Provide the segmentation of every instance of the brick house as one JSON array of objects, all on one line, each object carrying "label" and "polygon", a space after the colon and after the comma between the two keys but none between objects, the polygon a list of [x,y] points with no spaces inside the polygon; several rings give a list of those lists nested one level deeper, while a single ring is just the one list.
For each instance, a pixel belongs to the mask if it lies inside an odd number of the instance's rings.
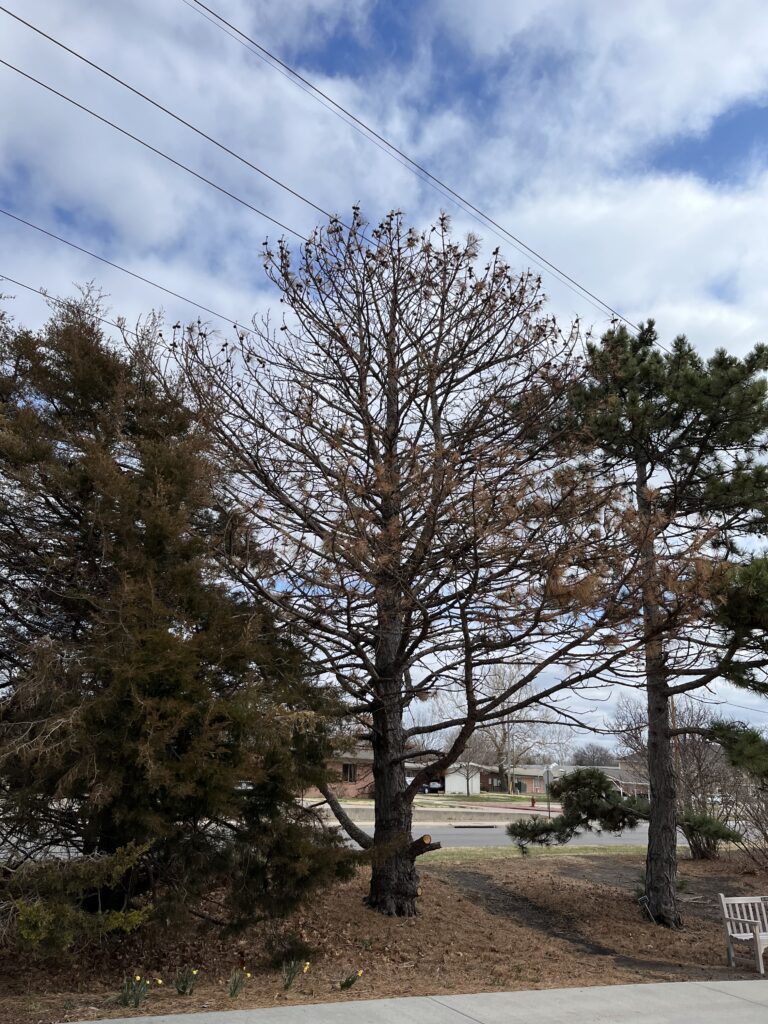
[{"label": "brick house", "polygon": [[[327,766],[333,791],[339,799],[372,798],[374,791],[373,764],[373,753],[369,745],[360,743],[348,751],[339,753],[327,762]],[[421,766],[418,761],[408,761],[405,766],[407,775],[412,777]],[[309,790],[306,795],[310,797],[320,796],[316,790]]]},{"label": "brick house", "polygon": [[373,755],[370,747],[359,744],[349,751],[340,753],[328,762],[327,766],[333,790],[337,797],[344,799],[372,797],[374,788],[373,771]]},{"label": "brick house", "polygon": [[[327,763],[334,793],[341,799],[372,798],[374,793],[373,754],[369,744],[359,743],[346,752],[341,752]],[[465,794],[468,787],[470,793],[489,792],[503,793],[503,783],[497,767],[477,764],[467,765],[455,764],[431,787],[432,792],[459,795]],[[520,764],[514,770],[514,793],[538,797],[546,796],[547,764]],[[648,797],[649,790],[648,781],[639,773],[626,765],[597,767],[608,776],[622,795]],[[578,769],[576,765],[559,765],[551,771],[550,782]],[[418,760],[406,762],[406,775],[412,777],[420,767]],[[311,789],[306,795],[312,799],[321,795]]]}]

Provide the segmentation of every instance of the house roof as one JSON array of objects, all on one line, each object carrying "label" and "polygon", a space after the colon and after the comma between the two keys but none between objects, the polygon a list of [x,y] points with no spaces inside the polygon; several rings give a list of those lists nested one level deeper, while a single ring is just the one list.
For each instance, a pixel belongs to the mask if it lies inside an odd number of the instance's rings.
[{"label": "house roof", "polygon": [[[372,764],[374,758],[372,749],[369,744],[359,743],[349,750],[336,751],[334,757],[344,763]],[[405,764],[406,771],[413,771],[423,766],[423,754],[419,760],[419,752],[414,752],[409,760]]]},{"label": "house roof", "polygon": [[[623,785],[647,785],[647,781],[640,772],[621,766],[612,765],[608,766],[596,766],[612,780]],[[340,751],[336,755],[341,762],[373,763],[373,752],[370,744],[359,742],[348,751]],[[544,778],[549,766],[545,764],[518,764],[513,773],[518,776],[530,776]],[[446,774],[460,772],[468,766],[479,771],[498,772],[498,765],[491,766],[478,763],[457,761],[447,769]],[[405,767],[407,771],[415,771],[424,764],[424,756],[414,751]],[[552,770],[552,778],[562,777],[584,766],[563,764]]]},{"label": "house roof", "polygon": [[[629,785],[647,785],[647,780],[640,772],[618,765],[600,765],[596,767],[614,781]],[[514,775],[527,775],[543,778],[549,766],[542,764],[520,764],[515,767]],[[584,766],[565,764],[557,766],[552,772],[553,778],[569,774]]]}]

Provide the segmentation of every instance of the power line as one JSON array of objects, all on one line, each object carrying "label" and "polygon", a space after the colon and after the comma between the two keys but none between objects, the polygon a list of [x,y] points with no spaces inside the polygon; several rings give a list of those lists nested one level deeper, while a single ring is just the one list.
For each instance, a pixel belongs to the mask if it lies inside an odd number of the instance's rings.
[{"label": "power line", "polygon": [[[8,281],[15,285],[40,296],[48,302],[52,302],[58,305],[66,306],[68,304],[66,300],[50,295],[45,291],[18,280],[6,274],[0,272],[0,281]],[[138,338],[137,334],[118,322],[110,320],[97,314],[91,314],[98,320],[103,323],[114,327],[121,331]]]},{"label": "power line", "polygon": [[702,698],[697,698],[704,703],[716,706],[723,706],[736,708],[762,714],[768,714],[768,709],[746,706],[732,702],[726,699],[721,701],[713,701]]},{"label": "power line", "polygon": [[[495,229],[500,230],[522,252],[533,257],[542,269],[549,268],[561,282],[589,300],[597,308],[608,311],[634,328],[634,324],[524,243],[376,132],[268,51],[197,0],[183,0],[188,6],[198,2],[199,13],[233,38],[242,35],[260,56],[267,55],[274,63],[270,65],[296,83],[334,113],[348,117],[347,123],[403,165],[417,172],[420,178],[454,202],[462,203],[477,221],[480,216]],[[331,213],[232,149],[143,92],[0,4],[1,11],[161,111],[329,219],[333,217]],[[5,61],[0,61],[4,65],[104,123],[209,185],[301,239],[306,240],[303,235],[172,157],[45,83]]]},{"label": "power line", "polygon": [[0,11],[7,15],[85,64],[129,91],[187,128],[277,186],[329,219],[334,216],[323,208],[226,145],[140,90],[85,56],[0,4]]},{"label": "power line", "polygon": [[58,90],[12,64],[0,58],[0,65],[4,66],[89,115],[152,152],[255,213],[303,241],[308,241],[305,236],[244,199],[161,150]]},{"label": "power line", "polygon": [[[130,269],[114,262],[55,233],[0,207],[0,214],[105,264],[125,274],[130,276],[219,319],[233,326],[237,330],[243,330],[249,333],[254,333],[252,329],[225,315]],[[28,287],[19,282],[13,281],[23,287]]]},{"label": "power line", "polygon": [[434,185],[415,171],[406,160],[402,159],[352,121],[347,120],[335,110],[332,104],[327,102],[277,64],[272,63],[246,40],[241,38],[225,25],[218,22],[204,11],[194,6],[193,0],[182,0],[193,12],[209,22],[253,55],[261,59],[264,63],[310,96],[323,107],[340,117],[345,123],[367,141],[373,144],[402,166],[413,173],[427,184]]},{"label": "power line", "polygon": [[533,259],[539,266],[543,266],[558,276],[560,280],[573,290],[626,324],[634,330],[639,329],[637,325],[522,240],[381,134],[260,43],[201,0],[182,0],[189,6],[193,4],[222,30],[229,30],[227,34],[235,33],[239,38],[254,47],[258,55],[272,67],[278,70],[319,100],[346,123],[356,125],[369,138],[403,161],[425,181],[477,218],[494,229]]}]

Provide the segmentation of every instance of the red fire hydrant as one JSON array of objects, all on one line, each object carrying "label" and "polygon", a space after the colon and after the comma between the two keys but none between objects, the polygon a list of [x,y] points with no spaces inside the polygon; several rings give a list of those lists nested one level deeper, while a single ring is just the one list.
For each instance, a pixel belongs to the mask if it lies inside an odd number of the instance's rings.
[{"label": "red fire hydrant", "polygon": [[535,808],[536,804],[536,799],[532,795],[531,800],[531,808]]}]

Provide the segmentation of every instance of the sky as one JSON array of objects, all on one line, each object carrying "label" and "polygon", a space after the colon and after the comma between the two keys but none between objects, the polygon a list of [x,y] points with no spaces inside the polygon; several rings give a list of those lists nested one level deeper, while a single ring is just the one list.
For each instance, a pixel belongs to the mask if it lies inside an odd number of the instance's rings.
[{"label": "sky", "polygon": [[[539,253],[633,322],[654,316],[662,343],[683,332],[706,355],[721,345],[740,355],[768,337],[768,59],[768,6],[760,0],[651,0],[634,5],[570,0],[440,0],[210,0],[209,5],[293,67]],[[160,102],[329,212],[345,219],[356,202],[372,222],[394,207],[424,228],[446,209],[457,232],[477,231],[490,249],[501,240],[204,16],[191,0],[66,0],[1,0],[4,6]],[[262,243],[282,229],[0,64],[0,206],[241,323],[270,307],[260,259]],[[0,57],[91,108],[303,235],[322,220],[322,215],[0,12]],[[199,311],[0,215],[0,274],[60,296],[91,280],[104,291],[111,313],[133,319],[162,306],[171,322],[196,320]],[[601,332],[608,324],[608,313],[544,272],[551,312]],[[45,320],[41,298],[0,280],[6,308],[31,327]],[[530,258],[503,239],[502,250],[515,268],[535,267]]]}]

